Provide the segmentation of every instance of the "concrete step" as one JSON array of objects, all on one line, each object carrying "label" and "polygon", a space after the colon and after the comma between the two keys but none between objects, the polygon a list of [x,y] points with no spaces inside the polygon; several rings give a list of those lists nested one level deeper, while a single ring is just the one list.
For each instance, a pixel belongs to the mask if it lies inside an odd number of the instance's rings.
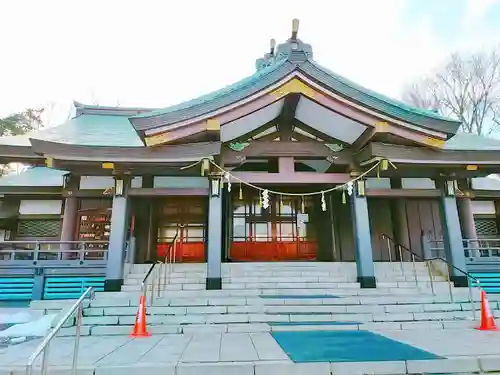
[{"label": "concrete step", "polygon": [[[342,277],[331,275],[333,276],[267,276],[259,277],[255,276],[237,277],[224,277],[222,280],[224,284],[271,283],[338,283],[356,283],[356,276],[348,277]],[[166,278],[169,284],[205,284],[207,278],[203,277],[193,277],[192,275],[171,277],[166,276],[162,272],[161,277],[162,281]],[[414,277],[405,277],[395,276],[382,278],[377,277],[378,284],[383,283],[406,283],[414,285],[416,282]],[[144,279],[145,274],[138,277],[129,277],[134,275],[129,275],[124,281],[124,285],[140,285]],[[417,276],[417,282],[430,282],[428,275]],[[443,277],[432,279],[436,282],[442,282],[446,281]]]},{"label": "concrete step", "polygon": [[[312,373],[316,375],[346,375],[375,374],[394,375],[411,374],[415,375],[448,374],[466,375],[473,374],[485,374],[496,375],[500,369],[500,356],[460,356],[433,360],[412,360],[369,362],[335,362],[295,363],[289,360],[241,360],[196,362],[191,360],[186,362],[150,361],[120,361],[121,365],[112,362],[100,364],[90,364],[86,362],[77,367],[77,374],[94,375],[133,375],[137,374],[152,375],[237,375],[283,375],[287,374],[300,375],[308,375]],[[62,375],[71,374],[71,366],[51,366],[48,373]],[[20,365],[0,366],[1,373],[17,374],[24,370]],[[116,360],[117,356],[110,356]]]},{"label": "concrete step", "polygon": [[[374,289],[349,289],[345,290],[337,289],[309,289],[251,290],[233,290],[229,289],[221,290],[177,290],[164,292],[160,292],[160,297],[165,298],[192,298],[196,299],[221,298],[260,298],[275,299],[281,296],[292,296],[304,298],[309,297],[317,299],[320,297],[333,301],[350,297],[359,299],[368,298],[373,298],[393,300],[403,302],[409,298],[421,299],[432,298],[433,296],[450,301],[449,291],[448,288],[436,288],[434,295],[429,288],[424,290],[405,288],[378,288]],[[142,292],[138,290],[126,292],[125,291],[117,292],[98,292],[97,295],[100,298],[114,299],[119,298],[130,299],[137,301]],[[453,293],[454,298],[463,298],[469,300],[468,288],[454,288]],[[490,294],[488,297],[490,301],[499,300],[500,294]],[[473,296],[475,300],[479,300],[479,293],[473,289]],[[148,290],[148,299],[152,295]],[[158,297],[155,292],[155,299]]]},{"label": "concrete step", "polygon": [[[358,287],[351,286],[347,289],[343,287],[337,287],[337,285],[323,285],[322,289],[318,285],[314,286],[307,286],[300,288],[301,285],[281,285],[281,288],[253,288],[249,286],[244,288],[240,286],[236,287],[228,287],[224,286],[223,291],[235,296],[240,295],[246,296],[255,295],[278,295],[282,294],[289,295],[304,295],[311,294],[315,295],[326,294],[337,296],[364,295],[371,295],[375,294],[379,295],[404,294],[408,295],[413,294],[432,294],[432,289],[428,287],[382,287],[371,289],[362,289]],[[158,289],[168,291],[169,295],[183,292],[201,295],[205,294],[205,288],[199,284],[179,284],[162,286]],[[140,293],[141,289],[141,285],[128,285],[122,287],[122,293]],[[436,293],[448,292],[449,287],[447,283],[435,283],[434,288]],[[149,290],[151,290],[151,284],[149,284]],[[453,288],[456,290],[465,288]]]},{"label": "concrete step", "polygon": [[[311,305],[327,305],[348,306],[369,305],[373,306],[382,305],[395,305],[408,306],[414,304],[438,304],[442,307],[448,306],[450,302],[449,296],[445,295],[436,295],[430,295],[407,296],[409,295],[393,296],[380,295],[366,296],[354,296],[338,298],[328,298],[321,296],[317,298],[264,298],[257,296],[229,296],[225,295],[217,296],[198,296],[196,297],[184,296],[165,298],[159,298],[154,300],[154,306],[183,306],[187,307],[192,306],[254,306]],[[101,293],[89,304],[93,307],[137,306],[139,295],[135,296],[127,295],[115,295],[112,297],[108,297]],[[454,300],[456,304],[465,304],[469,303],[468,295],[457,296]],[[59,306],[53,301],[34,301],[31,305],[48,306]],[[490,306],[493,310],[499,305],[495,300],[490,300]],[[479,303],[479,296],[475,296],[476,305]]]},{"label": "concrete step", "polygon": [[[148,322],[154,324],[206,324],[229,323],[256,323],[279,322],[308,322],[312,321],[325,322],[397,322],[459,320],[472,320],[472,312],[459,310],[455,311],[413,312],[392,312],[388,313],[384,311],[360,312],[337,312],[327,311],[302,313],[298,312],[291,313],[285,309],[270,309],[266,312],[260,312],[258,308],[244,306],[246,308],[228,308],[226,313],[203,313],[201,308],[197,313],[188,313],[182,314],[183,309],[161,308],[148,309]],[[84,325],[134,325],[137,309],[132,308],[124,310],[120,308],[115,310],[108,309],[103,316],[87,316],[83,318]]]},{"label": "concrete step", "polygon": [[[274,325],[270,322],[233,323],[191,324],[160,324],[151,322],[148,316],[148,331],[153,334],[193,334],[224,333],[248,333],[282,331],[327,331],[350,330],[389,331],[422,330],[444,330],[473,329],[478,326],[478,322],[469,320],[439,321],[419,321],[397,322],[370,322],[356,323],[347,325],[333,324],[322,324],[321,321],[313,322],[309,321],[307,325],[296,322],[298,324]],[[104,325],[86,324],[85,321],[80,333],[84,336],[92,335],[97,336],[128,335],[132,331],[133,327],[133,323],[127,324],[114,324]],[[74,336],[76,331],[76,327],[68,327],[61,330],[59,336]]]},{"label": "concrete step", "polygon": [[[427,313],[449,313],[466,311],[470,312],[473,306],[468,303],[443,304],[443,303],[388,305],[256,305],[240,305],[233,306],[229,305],[205,306],[150,306],[146,309],[149,315],[200,315],[243,314],[253,313],[268,314],[328,314],[357,313],[386,314]],[[132,306],[117,306],[115,307],[91,307],[85,309],[84,314],[86,317],[109,316],[135,316],[138,307]],[[490,304],[490,308],[495,311],[499,310],[497,303]],[[474,307],[476,311],[480,310],[479,303],[476,303]]]}]

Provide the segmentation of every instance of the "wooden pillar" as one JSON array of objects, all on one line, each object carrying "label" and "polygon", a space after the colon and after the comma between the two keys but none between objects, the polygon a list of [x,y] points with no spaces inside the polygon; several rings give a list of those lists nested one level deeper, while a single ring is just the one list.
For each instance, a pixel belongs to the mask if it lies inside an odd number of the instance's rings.
[{"label": "wooden pillar", "polygon": [[[75,239],[76,226],[77,222],[78,199],[72,195],[79,187],[80,180],[79,176],[70,175],[64,176],[65,180],[64,186],[65,190],[68,195],[65,199],[64,204],[64,209],[61,228],[61,232],[60,241],[74,241]],[[68,243],[60,245],[62,250],[69,250],[76,249],[76,246]],[[63,253],[62,259],[67,259],[71,257],[71,255],[75,255],[75,253]]]},{"label": "wooden pillar", "polygon": [[215,290],[222,289],[221,260],[222,236],[222,194],[226,193],[226,191],[221,191],[221,195],[217,196],[213,196],[210,188],[209,204],[208,227],[207,276],[206,283],[206,290]]},{"label": "wooden pillar", "polygon": [[[444,243],[447,260],[455,267],[466,272],[466,263],[459,217],[457,202],[455,194],[455,181],[445,180],[447,181],[438,181],[441,186],[441,209],[443,225]],[[451,277],[456,287],[464,287],[468,285],[468,278],[456,269],[451,266],[450,271]]]},{"label": "wooden pillar", "polygon": [[357,272],[358,276],[357,279],[362,288],[376,288],[376,279],[374,273],[373,252],[372,248],[370,224],[368,210],[367,198],[364,194],[364,186],[360,189],[360,183],[364,184],[364,181],[357,181],[355,190],[350,198],[352,206],[353,216]]},{"label": "wooden pillar", "polygon": [[[142,240],[141,241],[141,260],[144,262],[155,261],[157,256],[156,247],[157,237],[156,204],[155,198],[149,197],[142,202],[144,206],[142,209],[143,216],[141,216],[143,223],[139,224],[140,226]],[[150,175],[144,175],[142,181],[142,188],[154,188],[154,176]]]},{"label": "wooden pillar", "polygon": [[465,197],[458,199],[457,200],[459,214],[462,233],[463,237],[469,239],[476,239],[477,236],[472,206],[472,201],[470,197],[470,192],[471,188],[469,180],[463,179],[458,182],[458,186],[461,191],[465,193]]},{"label": "wooden pillar", "polygon": [[123,181],[123,188],[121,194],[117,194],[116,188],[113,199],[110,237],[108,251],[108,257],[106,267],[106,278],[104,286],[104,291],[120,291],[123,283],[123,276],[125,257],[125,252],[127,236],[127,229],[129,218],[129,199],[127,195],[130,184],[130,179],[127,175],[122,177],[115,177],[115,185],[119,180]]},{"label": "wooden pillar", "polygon": [[458,207],[462,232],[464,238],[471,239],[476,239],[477,235],[475,225],[472,208],[472,200],[469,198],[462,198],[457,200]]}]

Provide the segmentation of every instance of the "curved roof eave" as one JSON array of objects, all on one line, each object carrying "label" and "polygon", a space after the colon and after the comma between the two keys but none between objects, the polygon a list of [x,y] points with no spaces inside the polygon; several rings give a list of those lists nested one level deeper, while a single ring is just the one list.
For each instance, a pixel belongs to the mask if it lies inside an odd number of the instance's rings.
[{"label": "curved roof eave", "polygon": [[462,122],[445,117],[433,112],[422,109],[412,107],[400,101],[393,99],[357,84],[327,69],[313,60],[308,59],[307,61],[300,65],[299,70],[334,91],[365,106],[393,117],[430,130],[435,130],[446,133],[450,136],[455,134],[460,126]]},{"label": "curved roof eave", "polygon": [[161,110],[142,113],[129,118],[135,129],[140,132],[183,121],[214,111],[234,103],[267,87],[296,70],[310,77],[326,88],[362,105],[397,119],[416,125],[425,129],[447,133],[449,138],[456,133],[461,123],[455,120],[441,116],[433,112],[412,107],[404,103],[375,92],[359,85],[325,68],[311,59],[298,63],[284,59],[270,66],[260,70],[251,76],[216,92]]},{"label": "curved roof eave", "polygon": [[136,130],[142,131],[162,125],[167,125],[185,120],[211,112],[229,105],[262,90],[292,72],[297,65],[285,59],[260,70],[248,77],[224,88],[206,95],[161,110],[150,112],[140,114],[129,118]]}]

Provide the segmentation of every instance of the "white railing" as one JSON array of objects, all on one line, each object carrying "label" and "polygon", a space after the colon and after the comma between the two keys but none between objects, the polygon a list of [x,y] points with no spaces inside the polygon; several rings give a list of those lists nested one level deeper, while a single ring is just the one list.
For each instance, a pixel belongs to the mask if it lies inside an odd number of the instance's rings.
[{"label": "white railing", "polygon": [[109,241],[59,241],[41,240],[39,241],[0,241],[0,262],[7,262],[11,263],[16,262],[20,263],[25,262],[54,261],[77,261],[81,262],[88,261],[106,261]]},{"label": "white railing", "polygon": [[30,357],[26,366],[26,375],[32,375],[34,364],[39,355],[43,353],[41,368],[41,375],[47,375],[48,369],[49,351],[51,342],[66,322],[76,314],[76,321],[75,325],[76,329],[76,334],[74,343],[73,358],[71,370],[71,375],[76,375],[78,359],[79,346],[84,304],[85,299],[88,297],[92,300],[95,296],[94,289],[89,287],[62,318],[59,321],[48,335],[44,339],[40,345],[36,349]]},{"label": "white railing", "polygon": [[409,257],[412,263],[413,276],[417,287],[418,287],[419,283],[416,270],[416,260],[424,262],[429,274],[429,280],[432,294],[435,295],[434,283],[436,279],[436,276],[433,270],[432,262],[437,261],[441,262],[444,266],[443,268],[445,273],[451,303],[454,303],[453,287],[453,283],[451,279],[450,268],[454,269],[460,273],[467,277],[468,291],[469,302],[471,306],[472,315],[474,320],[476,319],[476,314],[472,289],[472,283],[473,281],[480,292],[482,289],[479,280],[472,276],[466,271],[456,267],[450,263],[444,258],[439,256],[431,257],[423,257],[415,253],[410,249],[405,246],[398,243],[390,237],[382,233],[381,238],[386,241],[390,264],[393,262],[392,252],[394,248],[398,256],[396,261],[400,263],[401,274],[406,277],[406,271],[404,266],[405,256]]},{"label": "white railing", "polygon": [[[141,286],[141,290],[145,297],[146,303],[149,301],[150,306],[154,305],[155,299],[158,298],[163,298],[166,292],[167,285],[169,285],[171,276],[176,260],[178,244],[180,240],[179,235],[179,230],[178,230],[168,248],[163,262],[159,261],[151,266],[143,280]],[[148,299],[148,292],[150,292],[150,298]]]}]

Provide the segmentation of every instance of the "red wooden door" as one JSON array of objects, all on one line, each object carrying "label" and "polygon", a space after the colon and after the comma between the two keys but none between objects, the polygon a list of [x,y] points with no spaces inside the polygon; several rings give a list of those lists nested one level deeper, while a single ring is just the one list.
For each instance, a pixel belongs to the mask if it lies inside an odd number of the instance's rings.
[{"label": "red wooden door", "polygon": [[284,198],[275,197],[271,199],[270,206],[265,210],[261,207],[258,196],[245,201],[236,199],[233,200],[233,227],[230,254],[230,258],[235,261],[275,261],[298,260],[316,260],[317,245],[314,236],[312,224],[309,220],[310,216],[306,213],[312,207],[312,203],[309,199],[304,202],[305,215],[301,213],[302,206],[301,197]]},{"label": "red wooden door", "polygon": [[176,197],[168,200],[160,207],[157,245],[158,257],[163,260],[167,255],[168,249],[177,232],[177,244],[172,255],[176,262],[205,262],[205,239],[207,207],[204,197]]}]

